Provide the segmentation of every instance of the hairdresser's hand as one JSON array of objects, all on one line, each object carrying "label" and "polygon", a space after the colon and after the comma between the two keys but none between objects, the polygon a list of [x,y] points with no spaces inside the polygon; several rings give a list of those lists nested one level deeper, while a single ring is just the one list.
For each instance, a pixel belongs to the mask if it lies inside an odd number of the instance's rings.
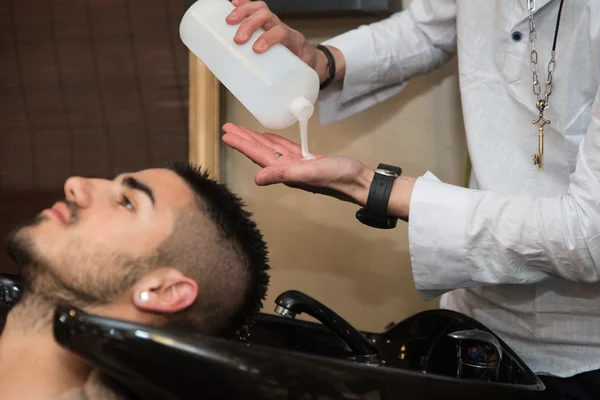
[{"label": "hairdresser's hand", "polygon": [[[333,197],[365,207],[370,187],[375,171],[353,158],[326,156],[314,154],[317,160],[304,160],[301,155],[301,147],[297,144],[277,135],[268,133],[261,134],[229,123],[223,126],[225,133],[223,140],[226,144],[235,149],[263,168],[255,176],[255,183],[260,186],[282,183],[288,186]],[[408,216],[408,211],[414,179],[406,177],[398,177],[393,188],[388,209],[389,214],[406,220]],[[277,158],[276,152],[283,154]]]},{"label": "hairdresser's hand", "polygon": [[[226,22],[233,25],[241,24],[233,40],[240,45],[246,43],[260,27],[266,31],[253,43],[253,48],[256,53],[261,54],[267,51],[274,45],[280,43],[289,49],[318,73],[321,83],[326,79],[328,62],[325,54],[314,46],[306,42],[305,38],[302,34],[283,23],[268,7],[263,1],[237,0],[232,0],[232,4],[237,8],[226,18]],[[330,48],[336,61],[336,80],[341,79],[345,72],[345,65],[343,55],[336,49]]]},{"label": "hairdresser's hand", "polygon": [[[301,153],[301,147],[297,144],[277,135],[268,133],[261,134],[251,130],[228,123],[223,126],[225,133],[223,140],[226,144],[235,149],[263,168],[255,176],[256,185],[263,186],[279,183],[283,183],[291,187],[298,188],[311,192],[328,195],[342,200],[360,204],[365,202],[367,198],[361,198],[361,194],[369,187],[372,174],[367,167],[355,159],[343,157],[330,157],[314,154],[317,160],[303,160]],[[283,154],[277,158],[276,152]]]}]

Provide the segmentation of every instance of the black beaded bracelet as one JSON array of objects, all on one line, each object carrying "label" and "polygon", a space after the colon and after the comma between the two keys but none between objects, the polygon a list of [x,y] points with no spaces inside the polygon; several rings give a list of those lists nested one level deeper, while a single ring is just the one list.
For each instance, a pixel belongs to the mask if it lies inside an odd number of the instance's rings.
[{"label": "black beaded bracelet", "polygon": [[334,57],[330,50],[326,47],[322,45],[318,44],[316,47],[317,49],[322,51],[326,56],[328,60],[328,75],[324,82],[320,86],[320,90],[322,90],[329,86],[333,81],[335,77],[336,71],[336,66]]}]

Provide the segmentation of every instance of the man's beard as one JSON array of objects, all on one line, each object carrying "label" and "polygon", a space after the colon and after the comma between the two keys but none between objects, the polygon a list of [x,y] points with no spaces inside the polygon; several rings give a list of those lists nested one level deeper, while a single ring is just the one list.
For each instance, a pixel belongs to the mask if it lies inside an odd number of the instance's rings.
[{"label": "man's beard", "polygon": [[[6,246],[8,254],[18,266],[23,284],[20,303],[28,303],[33,307],[45,309],[41,312],[46,314],[60,304],[73,306],[84,309],[93,306],[102,306],[112,303],[146,271],[152,262],[150,259],[135,259],[117,254],[107,249],[83,256],[79,254],[85,243],[71,243],[72,259],[49,260],[40,253],[28,230],[40,224],[47,217],[40,215],[17,229],[8,236]],[[73,204],[66,203],[72,211],[71,225],[77,220]],[[101,266],[109,269],[96,277],[92,271],[99,273],[100,268],[89,268]]]},{"label": "man's beard", "polygon": [[42,222],[48,218],[40,214],[34,218],[34,219],[23,224],[15,229],[8,235],[6,243],[6,248],[8,255],[17,265],[20,269],[22,265],[27,265],[33,263],[33,251],[34,245],[31,239],[21,234],[25,229],[37,226]]},{"label": "man's beard", "polygon": [[[48,217],[42,214],[38,214],[31,220],[24,223],[17,227],[8,235],[6,243],[6,249],[10,258],[16,263],[19,268],[36,262],[34,253],[35,247],[33,240],[25,235],[26,230],[37,226],[48,219]],[[79,217],[79,208],[75,202],[66,200],[59,200],[66,205],[69,211],[69,225],[72,225],[76,223]]]}]

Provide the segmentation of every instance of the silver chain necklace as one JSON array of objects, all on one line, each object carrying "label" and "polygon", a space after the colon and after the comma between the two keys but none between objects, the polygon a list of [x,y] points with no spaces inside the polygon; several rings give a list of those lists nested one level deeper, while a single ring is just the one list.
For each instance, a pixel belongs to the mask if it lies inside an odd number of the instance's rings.
[{"label": "silver chain necklace", "polygon": [[536,107],[539,113],[538,119],[531,122],[538,126],[538,153],[532,155],[533,165],[537,165],[539,170],[543,170],[544,138],[544,129],[545,125],[550,124],[550,120],[544,119],[543,113],[548,107],[548,102],[552,92],[552,84],[555,67],[555,53],[558,31],[564,0],[560,3],[555,31],[551,56],[548,66],[548,76],[545,85],[543,97],[541,94],[541,86],[538,77],[538,54],[535,47],[537,36],[534,19],[534,13],[536,9],[535,0],[527,0],[529,15],[529,29],[530,27],[529,39],[531,46],[530,58],[533,76],[533,93],[536,97]]}]

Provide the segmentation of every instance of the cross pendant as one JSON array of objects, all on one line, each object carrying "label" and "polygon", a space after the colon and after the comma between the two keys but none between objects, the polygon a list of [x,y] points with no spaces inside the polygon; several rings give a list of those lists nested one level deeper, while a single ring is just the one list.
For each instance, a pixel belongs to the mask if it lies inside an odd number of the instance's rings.
[{"label": "cross pendant", "polygon": [[538,125],[538,149],[539,149],[537,154],[533,154],[532,161],[533,159],[533,165],[538,165],[538,170],[543,170],[544,132],[544,126],[551,123],[551,121],[544,119],[543,114],[544,108],[540,106],[539,111],[539,117],[537,120],[533,120],[532,123]]}]

